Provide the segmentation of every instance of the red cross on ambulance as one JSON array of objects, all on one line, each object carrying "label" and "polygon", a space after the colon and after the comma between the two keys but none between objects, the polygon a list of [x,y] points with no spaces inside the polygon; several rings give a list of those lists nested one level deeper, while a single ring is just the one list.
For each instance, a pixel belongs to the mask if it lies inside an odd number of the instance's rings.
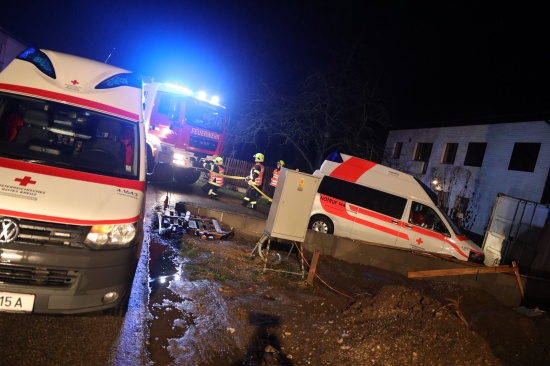
[{"label": "red cross on ambulance", "polygon": [[19,182],[19,185],[22,186],[26,187],[29,184],[36,184],[36,181],[33,181],[30,176],[26,176],[23,178],[17,178],[13,180]]}]

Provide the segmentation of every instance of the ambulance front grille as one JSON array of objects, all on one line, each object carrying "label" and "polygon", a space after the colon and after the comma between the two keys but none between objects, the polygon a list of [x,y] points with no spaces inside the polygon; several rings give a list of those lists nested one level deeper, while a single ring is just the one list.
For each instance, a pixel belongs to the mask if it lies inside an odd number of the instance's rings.
[{"label": "ambulance front grille", "polygon": [[86,237],[90,227],[72,225],[60,224],[30,220],[20,220],[20,231],[16,243],[29,244],[48,245],[78,247],[84,248],[83,242]]},{"label": "ambulance front grille", "polygon": [[4,283],[22,285],[27,285],[49,287],[70,287],[76,282],[78,275],[78,271],[43,268],[39,268],[30,266],[22,266],[0,263],[0,283]]}]

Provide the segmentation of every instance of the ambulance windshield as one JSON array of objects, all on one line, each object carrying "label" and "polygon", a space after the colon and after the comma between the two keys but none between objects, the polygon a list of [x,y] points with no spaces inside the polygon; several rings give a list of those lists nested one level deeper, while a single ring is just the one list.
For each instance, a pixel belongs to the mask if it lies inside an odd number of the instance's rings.
[{"label": "ambulance windshield", "polygon": [[138,179],[137,141],[138,137],[136,125],[119,118],[66,104],[0,93],[0,157],[27,161],[67,169],[129,179]]}]

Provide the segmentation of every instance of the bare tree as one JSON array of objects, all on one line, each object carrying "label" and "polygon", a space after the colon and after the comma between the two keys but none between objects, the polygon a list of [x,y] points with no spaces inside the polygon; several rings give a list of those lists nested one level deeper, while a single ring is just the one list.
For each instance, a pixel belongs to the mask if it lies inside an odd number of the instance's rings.
[{"label": "bare tree", "polygon": [[270,146],[281,145],[292,149],[297,160],[301,161],[303,166],[311,171],[315,170],[329,153],[337,151],[372,160],[379,161],[383,153],[388,120],[385,110],[376,98],[375,91],[366,80],[360,67],[352,67],[353,57],[341,61],[326,71],[316,71],[309,74],[296,88],[297,92],[284,94],[272,91],[265,82],[256,90],[256,94],[243,105],[240,113],[233,116],[228,136],[229,145],[248,144],[259,146],[265,145]]}]

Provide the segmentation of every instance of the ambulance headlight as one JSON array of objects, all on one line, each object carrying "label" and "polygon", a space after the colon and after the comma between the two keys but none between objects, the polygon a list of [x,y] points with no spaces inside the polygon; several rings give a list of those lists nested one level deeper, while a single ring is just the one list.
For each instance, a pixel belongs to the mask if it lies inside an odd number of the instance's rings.
[{"label": "ambulance headlight", "polygon": [[136,234],[136,230],[134,224],[109,225],[96,225],[92,226],[90,231],[87,236],[84,243],[94,249],[105,249],[124,248],[129,246]]}]

